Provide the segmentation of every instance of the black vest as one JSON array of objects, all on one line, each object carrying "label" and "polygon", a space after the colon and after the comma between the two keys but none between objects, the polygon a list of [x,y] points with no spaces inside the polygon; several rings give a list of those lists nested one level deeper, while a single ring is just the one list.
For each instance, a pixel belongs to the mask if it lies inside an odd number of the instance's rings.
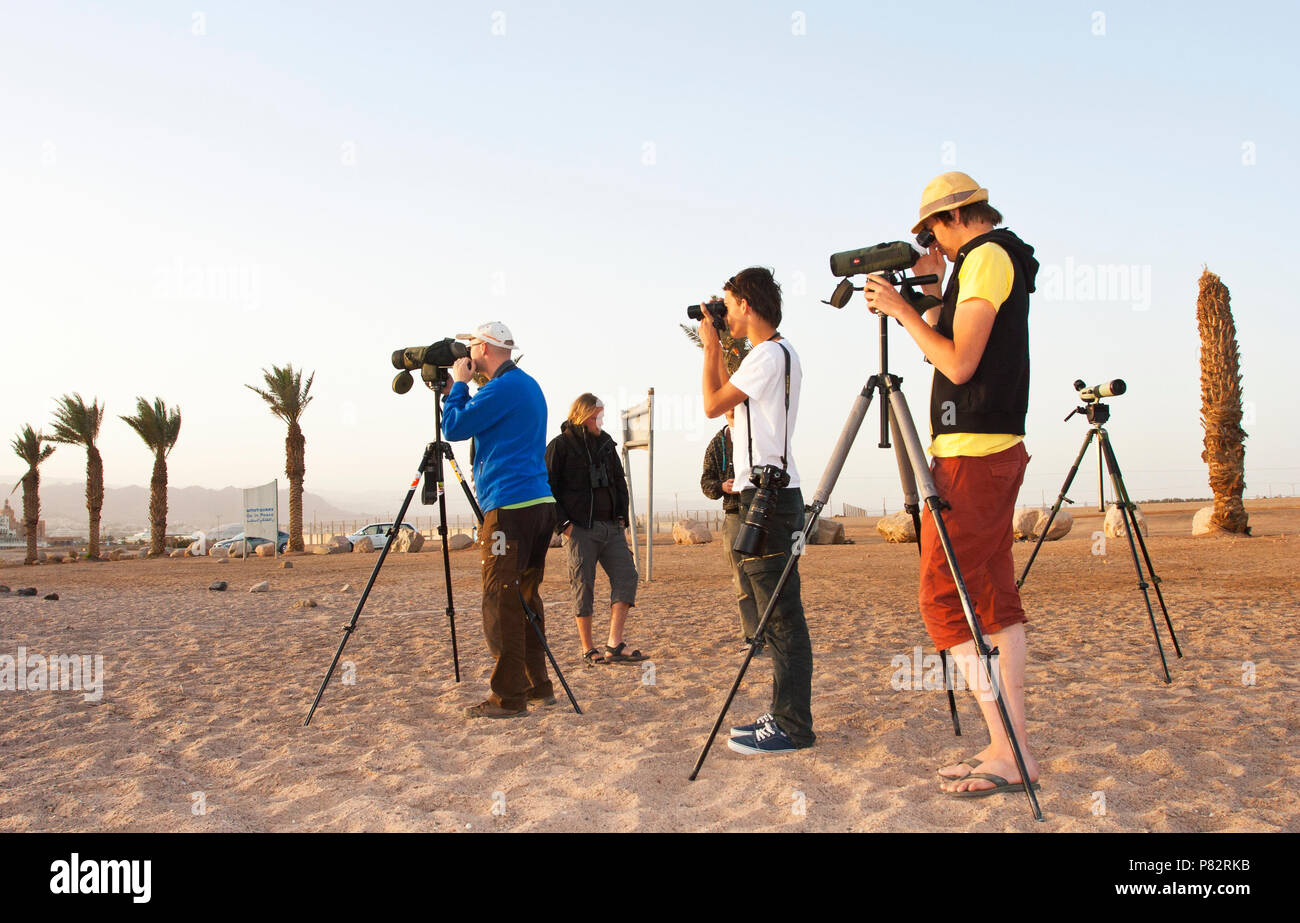
[{"label": "black vest", "polygon": [[1032,249],[1009,231],[998,229],[971,240],[959,250],[945,292],[936,331],[949,339],[953,339],[953,323],[959,298],[959,272],[967,255],[978,246],[991,241],[1001,246],[1010,256],[1014,274],[1011,292],[1004,303],[1000,306],[979,364],[970,380],[958,386],[935,368],[929,409],[932,435],[953,433],[1024,434],[1029,391],[1030,363],[1028,340],[1029,293],[1033,291],[1038,264],[1032,256]]}]

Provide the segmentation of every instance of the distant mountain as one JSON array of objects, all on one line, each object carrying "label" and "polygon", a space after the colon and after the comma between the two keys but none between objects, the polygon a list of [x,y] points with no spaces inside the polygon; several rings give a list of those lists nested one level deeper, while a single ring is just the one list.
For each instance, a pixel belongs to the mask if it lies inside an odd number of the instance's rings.
[{"label": "distant mountain", "polygon": [[[242,517],[242,490],[233,486],[217,489],[193,486],[168,489],[168,531],[190,531],[215,527],[219,523],[230,523]],[[41,516],[46,522],[48,532],[68,528],[84,536],[87,526],[84,483],[63,483],[47,484],[43,481],[40,488]],[[106,488],[102,519],[102,531],[116,534],[131,533],[148,529],[149,488],[137,486]],[[320,520],[362,519],[365,515],[336,507],[316,494],[303,492],[304,519],[309,521],[313,515]],[[280,519],[283,527],[288,525],[288,489],[279,490]],[[8,499],[15,512],[21,515],[21,489]]]}]

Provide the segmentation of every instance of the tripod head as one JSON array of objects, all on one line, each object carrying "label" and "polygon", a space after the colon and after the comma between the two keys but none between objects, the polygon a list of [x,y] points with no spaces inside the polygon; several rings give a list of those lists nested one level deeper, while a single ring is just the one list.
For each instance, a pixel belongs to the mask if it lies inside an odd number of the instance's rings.
[{"label": "tripod head", "polygon": [[1121,395],[1127,391],[1126,383],[1121,378],[1090,387],[1086,386],[1083,379],[1074,380],[1073,386],[1085,404],[1076,408],[1064,418],[1067,422],[1074,414],[1084,415],[1093,426],[1102,426],[1109,420],[1110,408],[1100,400],[1103,398]]}]

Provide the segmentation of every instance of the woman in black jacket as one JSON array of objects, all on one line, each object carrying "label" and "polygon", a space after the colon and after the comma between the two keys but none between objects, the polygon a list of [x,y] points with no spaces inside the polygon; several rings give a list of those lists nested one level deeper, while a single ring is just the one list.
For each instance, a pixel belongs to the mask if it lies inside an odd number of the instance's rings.
[{"label": "woman in black jacket", "polygon": [[[588,664],[635,663],[648,659],[640,650],[629,650],[623,637],[628,611],[635,603],[638,576],[624,532],[628,523],[628,486],[613,438],[603,431],[603,404],[593,394],[585,393],[575,400],[559,434],[547,447],[545,457],[551,489],[557,505],[557,531],[566,536],[570,581],[574,596],[577,625],[584,659]],[[603,655],[593,644],[592,621],[596,564],[604,568],[610,583],[611,617],[607,642]]]}]

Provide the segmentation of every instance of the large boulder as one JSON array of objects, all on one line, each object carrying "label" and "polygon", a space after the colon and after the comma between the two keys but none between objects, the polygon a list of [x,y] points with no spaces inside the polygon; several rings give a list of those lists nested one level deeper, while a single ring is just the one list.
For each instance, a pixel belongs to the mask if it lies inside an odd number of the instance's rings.
[{"label": "large boulder", "polygon": [[214,545],[209,548],[208,555],[215,558],[225,558],[229,557],[230,553],[229,547],[225,546],[221,546],[219,547]]},{"label": "large boulder", "polygon": [[1194,515],[1192,525],[1192,535],[1197,536],[1222,533],[1224,531],[1212,523],[1214,510],[1213,505],[1199,509]]},{"label": "large boulder", "polygon": [[878,532],[886,542],[895,543],[914,543],[918,540],[913,519],[910,513],[900,512],[886,516],[877,521],[876,526]]},{"label": "large boulder", "polygon": [[448,544],[449,550],[455,551],[467,549],[474,546],[474,541],[469,535],[462,533],[458,533],[448,537]]},{"label": "large boulder", "polygon": [[845,544],[845,533],[843,523],[823,517],[819,517],[815,528],[808,539],[809,543],[820,545]]},{"label": "large boulder", "polygon": [[265,558],[268,557],[274,557],[276,553],[275,547],[272,543],[269,542],[258,545],[254,552],[256,556]]},{"label": "large boulder", "polygon": [[708,543],[712,541],[712,535],[704,524],[692,520],[685,519],[675,522],[673,529],[673,538],[675,543],[684,545]]},{"label": "large boulder", "polygon": [[336,548],[338,553],[349,553],[352,549],[352,542],[346,535],[333,535],[329,541],[329,544]]},{"label": "large boulder", "polygon": [[[1125,537],[1127,533],[1124,523],[1124,518],[1119,508],[1112,503],[1108,508],[1104,521],[1104,532],[1106,537]],[[1143,537],[1149,535],[1149,529],[1144,516],[1138,508],[1133,511]]]},{"label": "large boulder", "polygon": [[234,558],[241,558],[245,557],[245,549],[243,543],[241,542],[228,546],[228,556]]},{"label": "large boulder", "polygon": [[373,553],[375,549],[373,541],[368,537],[362,537],[352,545],[352,553]]},{"label": "large boulder", "polygon": [[[1073,523],[1073,517],[1069,510],[1062,508],[1057,513],[1051,524],[1050,529],[1044,537],[1044,541],[1055,541],[1061,539],[1071,531]],[[1043,530],[1047,528],[1048,519],[1051,515],[1051,509],[1040,511],[1032,533],[1035,538],[1043,534]]]},{"label": "large boulder", "polygon": [[1013,531],[1015,539],[1020,540],[1035,538],[1037,534],[1036,529],[1041,510],[1033,507],[1022,507],[1015,510],[1013,517]]},{"label": "large boulder", "polygon": [[393,551],[399,553],[415,553],[420,551],[425,541],[424,536],[419,532],[406,529],[400,529],[396,537],[392,539]]}]

